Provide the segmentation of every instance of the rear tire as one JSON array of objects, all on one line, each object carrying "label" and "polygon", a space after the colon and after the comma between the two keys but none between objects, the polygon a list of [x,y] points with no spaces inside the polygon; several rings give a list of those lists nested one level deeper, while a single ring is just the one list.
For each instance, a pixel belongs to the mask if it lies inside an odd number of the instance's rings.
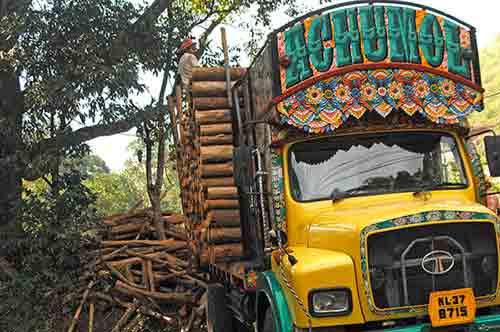
[{"label": "rear tire", "polygon": [[232,314],[228,309],[226,305],[226,294],[224,286],[220,284],[209,284],[207,290],[207,326],[208,332],[233,332],[232,319]]},{"label": "rear tire", "polygon": [[263,324],[263,328],[262,332],[274,332],[278,331],[276,330],[275,321],[272,312],[271,307],[268,307],[265,313],[264,321]]}]

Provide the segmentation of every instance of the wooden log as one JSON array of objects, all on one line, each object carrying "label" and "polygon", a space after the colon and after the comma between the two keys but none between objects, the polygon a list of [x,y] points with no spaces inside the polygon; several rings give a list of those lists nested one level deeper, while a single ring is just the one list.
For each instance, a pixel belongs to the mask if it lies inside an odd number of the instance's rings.
[{"label": "wooden log", "polygon": [[179,271],[177,272],[169,273],[155,272],[154,275],[155,280],[161,282],[159,281],[164,281],[168,280],[175,279],[180,276],[184,275],[188,272],[184,271]]},{"label": "wooden log", "polygon": [[210,199],[223,199],[238,198],[238,192],[237,187],[208,187],[207,190],[207,198]]},{"label": "wooden log", "polygon": [[68,329],[68,332],[72,332],[75,328],[80,316],[83,306],[87,300],[90,291],[94,285],[95,281],[90,281],[85,290],[79,305],[73,317],[72,318],[70,325]]},{"label": "wooden log", "polygon": [[196,110],[204,110],[225,109],[230,108],[230,106],[226,97],[195,97],[194,99],[193,97],[194,106]]},{"label": "wooden log", "polygon": [[127,246],[122,247],[110,254],[102,256],[102,261],[110,261],[113,259],[118,259],[131,257],[124,252],[128,250],[136,253],[145,255],[150,254],[161,251],[162,252],[176,252],[187,248],[187,243],[183,241],[178,241],[178,243],[174,245],[170,245],[169,247],[161,246],[154,246],[134,248],[130,248]]},{"label": "wooden log", "polygon": [[239,201],[237,200],[217,199],[213,200],[207,200],[206,203],[208,209],[234,209],[239,208]]},{"label": "wooden log", "polygon": [[93,332],[94,321],[95,305],[94,300],[93,300],[89,303],[89,307],[88,332]]},{"label": "wooden log", "polygon": [[211,146],[202,146],[200,149],[202,162],[221,162],[228,161],[232,160],[233,156],[233,145],[213,145]]},{"label": "wooden log", "polygon": [[229,186],[227,187],[235,186],[234,177],[219,177],[215,178],[206,178],[202,180],[202,183],[204,187],[222,187]]},{"label": "wooden log", "polygon": [[216,209],[218,210],[212,210],[210,211],[212,218],[212,222],[214,222],[221,225],[225,223],[230,224],[238,223],[239,225],[240,219],[240,211],[238,210],[222,210]]},{"label": "wooden log", "polygon": [[166,235],[167,235],[176,239],[184,241],[187,241],[188,239],[186,235],[186,234],[178,232],[180,231],[169,230],[171,229],[166,229],[165,231]]},{"label": "wooden log", "polygon": [[147,210],[143,209],[144,210],[139,210],[128,214],[114,215],[110,217],[105,218],[103,221],[104,224],[111,226],[113,226],[125,223],[129,223],[131,219],[141,219],[145,217],[148,217],[149,215]]},{"label": "wooden log", "polygon": [[166,253],[162,253],[161,256],[164,260],[165,258],[169,264],[176,268],[186,268],[188,265],[189,264],[185,261],[180,259],[173,255]]},{"label": "wooden log", "polygon": [[123,266],[133,264],[139,264],[143,262],[143,257],[147,257],[150,259],[154,259],[160,257],[160,252],[157,252],[149,254],[143,255],[136,253],[128,256],[134,256],[134,257],[116,261],[113,261],[109,263],[112,266]]},{"label": "wooden log", "polygon": [[229,163],[217,164],[212,164],[202,165],[202,176],[205,177],[212,177],[225,176],[229,175],[232,176],[233,174],[233,166],[232,162],[227,162]]},{"label": "wooden log", "polygon": [[137,307],[136,305],[132,305],[131,307],[127,308],[125,312],[118,321],[112,329],[111,332],[118,332],[122,330],[122,328],[127,322],[130,318],[135,312]]},{"label": "wooden log", "polygon": [[136,238],[139,232],[134,232],[130,233],[127,233],[117,234],[110,237],[113,240],[132,240]]},{"label": "wooden log", "polygon": [[[225,81],[226,77],[225,74],[224,67],[194,67],[192,73],[192,82],[201,81]],[[230,69],[231,80],[237,80],[244,76],[246,72],[246,68],[236,67]]]},{"label": "wooden log", "polygon": [[142,225],[148,221],[144,220],[141,222],[133,222],[126,224],[111,227],[111,234],[118,234],[122,233],[137,232],[144,226]]},{"label": "wooden log", "polygon": [[195,115],[197,123],[201,125],[211,124],[224,123],[231,123],[232,120],[231,115],[231,109],[221,109],[219,110],[213,110],[197,111]]},{"label": "wooden log", "polygon": [[216,145],[223,144],[232,144],[233,142],[233,138],[232,134],[217,134],[219,135],[209,136],[201,136],[199,139],[202,146]]},{"label": "wooden log", "polygon": [[226,227],[222,228],[216,227],[210,227],[206,233],[205,240],[212,244],[224,243],[237,242],[241,241],[241,227]]},{"label": "wooden log", "polygon": [[[132,277],[131,276],[132,273],[130,269],[126,272],[131,274],[126,277],[119,271],[119,270],[114,267],[112,263],[109,263],[105,262],[104,264],[111,274],[113,276],[117,279],[131,286],[136,287],[141,287],[142,289],[142,286],[136,284],[136,278]],[[143,274],[143,273],[140,274],[139,283],[141,278],[142,280]]]},{"label": "wooden log", "polygon": [[213,136],[221,134],[231,134],[232,132],[232,124],[230,123],[224,123],[220,124],[213,124],[201,125],[200,128],[200,135],[203,136]]},{"label": "wooden log", "polygon": [[191,90],[193,97],[227,97],[226,81],[220,81],[206,80],[208,81],[193,81]]},{"label": "wooden log", "polygon": [[243,255],[243,249],[241,243],[231,244],[211,245],[206,247],[200,258],[200,262],[202,265],[213,264],[220,262],[224,262],[233,260],[241,258]]},{"label": "wooden log", "polygon": [[128,245],[133,246],[142,246],[144,245],[159,246],[159,245],[168,247],[168,246],[172,245],[176,245],[178,241],[174,240],[125,240],[123,241],[102,241],[101,244],[103,247],[120,246]]},{"label": "wooden log", "polygon": [[150,291],[154,292],[155,290],[155,277],[153,271],[153,263],[150,261],[146,261],[145,264],[145,276],[147,276],[147,284]]},{"label": "wooden log", "polygon": [[228,257],[241,257],[243,254],[243,250],[242,245],[238,243],[239,244],[233,244],[215,245],[209,246],[209,250],[210,256],[214,261]]},{"label": "wooden log", "polygon": [[184,215],[176,214],[172,214],[174,215],[164,216],[162,218],[167,224],[174,225],[182,224],[186,222],[186,218]]}]

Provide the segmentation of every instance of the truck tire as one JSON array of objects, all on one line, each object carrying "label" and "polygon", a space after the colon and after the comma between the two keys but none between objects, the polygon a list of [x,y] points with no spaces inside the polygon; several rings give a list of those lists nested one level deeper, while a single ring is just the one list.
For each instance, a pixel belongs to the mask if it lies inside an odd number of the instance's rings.
[{"label": "truck tire", "polygon": [[208,332],[233,332],[232,319],[232,314],[228,309],[226,305],[226,294],[224,286],[220,284],[209,284],[207,290],[207,309],[206,311]]},{"label": "truck tire", "polygon": [[271,308],[269,306],[266,311],[263,324],[263,328],[262,332],[277,332],[274,319]]}]

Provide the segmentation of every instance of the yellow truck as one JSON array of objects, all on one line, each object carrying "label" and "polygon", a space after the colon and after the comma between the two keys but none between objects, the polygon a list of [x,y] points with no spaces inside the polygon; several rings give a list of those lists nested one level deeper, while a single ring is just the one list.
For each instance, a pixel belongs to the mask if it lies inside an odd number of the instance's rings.
[{"label": "yellow truck", "polygon": [[[313,11],[272,32],[250,68],[195,68],[189,95],[177,102],[187,105],[182,113],[173,112],[179,171],[194,266],[210,274],[207,315],[209,331],[299,332],[368,331],[414,332],[441,331],[500,331],[498,242],[500,226],[496,213],[486,207],[488,187],[478,152],[471,138],[484,133],[471,130],[465,117],[484,108],[475,28],[439,10],[401,1],[354,1]],[[500,141],[494,135],[484,137],[490,176],[500,175]]]}]

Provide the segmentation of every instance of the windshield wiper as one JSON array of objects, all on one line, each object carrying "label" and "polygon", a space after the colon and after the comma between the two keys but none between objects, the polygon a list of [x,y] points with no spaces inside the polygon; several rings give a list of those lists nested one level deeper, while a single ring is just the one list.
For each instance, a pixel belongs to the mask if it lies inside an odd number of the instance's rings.
[{"label": "windshield wiper", "polygon": [[346,191],[341,191],[337,189],[334,189],[331,194],[330,197],[333,203],[347,198],[352,197],[358,194],[364,190],[361,189],[356,188]]}]

